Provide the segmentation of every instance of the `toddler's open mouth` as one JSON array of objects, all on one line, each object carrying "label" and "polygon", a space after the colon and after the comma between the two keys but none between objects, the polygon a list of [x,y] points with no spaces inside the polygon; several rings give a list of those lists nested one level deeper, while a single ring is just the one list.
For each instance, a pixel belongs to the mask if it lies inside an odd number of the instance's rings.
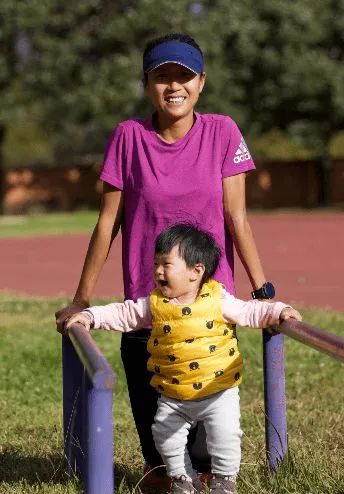
[{"label": "toddler's open mouth", "polygon": [[159,280],[159,284],[162,286],[167,286],[168,284],[169,283],[165,280]]}]

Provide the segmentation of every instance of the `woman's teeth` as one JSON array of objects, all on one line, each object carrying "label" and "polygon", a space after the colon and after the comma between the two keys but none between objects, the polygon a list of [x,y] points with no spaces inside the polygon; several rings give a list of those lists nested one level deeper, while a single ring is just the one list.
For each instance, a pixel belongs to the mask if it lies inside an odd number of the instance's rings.
[{"label": "woman's teeth", "polygon": [[185,98],[183,97],[170,97],[166,98],[167,103],[172,104],[182,104],[184,102]]}]

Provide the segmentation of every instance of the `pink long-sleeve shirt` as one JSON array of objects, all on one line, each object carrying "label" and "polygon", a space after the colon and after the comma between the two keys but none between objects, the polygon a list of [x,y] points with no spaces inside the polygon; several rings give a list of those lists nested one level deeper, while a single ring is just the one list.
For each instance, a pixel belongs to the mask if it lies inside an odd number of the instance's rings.
[{"label": "pink long-sleeve shirt", "polygon": [[[152,321],[152,316],[150,308],[150,301],[149,296],[140,298],[135,302],[129,299],[122,303],[113,303],[102,306],[94,306],[83,311],[92,316],[93,324],[94,328],[109,330],[114,330],[126,333],[144,328],[150,328]],[[236,323],[244,327],[260,328],[272,326],[278,324],[280,315],[283,309],[289,306],[281,302],[268,302],[255,300],[243,301],[236,298],[223,289],[221,294],[222,306],[222,314],[225,320],[230,323]],[[176,299],[172,299],[171,302],[180,305]]]}]

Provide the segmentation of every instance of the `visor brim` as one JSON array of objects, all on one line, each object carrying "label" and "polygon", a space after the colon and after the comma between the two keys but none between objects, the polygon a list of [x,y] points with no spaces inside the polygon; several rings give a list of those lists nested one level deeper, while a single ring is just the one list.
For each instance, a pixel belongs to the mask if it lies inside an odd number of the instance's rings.
[{"label": "visor brim", "polygon": [[200,72],[199,72],[195,69],[191,67],[185,63],[178,60],[167,60],[165,61],[164,61],[155,65],[147,70],[146,73],[149,73],[165,64],[174,63],[182,66],[186,68],[192,72],[196,75],[202,73]]}]

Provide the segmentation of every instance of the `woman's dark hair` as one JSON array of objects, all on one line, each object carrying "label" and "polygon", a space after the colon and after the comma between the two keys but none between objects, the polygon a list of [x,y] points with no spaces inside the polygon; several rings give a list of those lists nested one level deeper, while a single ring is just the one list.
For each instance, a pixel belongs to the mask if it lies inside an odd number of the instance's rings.
[{"label": "woman's dark hair", "polygon": [[192,225],[185,223],[179,223],[171,226],[163,230],[157,237],[155,245],[155,255],[168,254],[174,246],[179,245],[179,255],[185,262],[188,267],[192,267],[199,263],[205,265],[205,271],[202,280],[203,283],[213,276],[218,266],[221,256],[221,251],[211,234],[200,229]]},{"label": "woman's dark hair", "polygon": [[[172,33],[157,38],[152,40],[147,43],[143,53],[143,58],[156,46],[169,41],[177,41],[189,44],[195,48],[200,52],[203,58],[203,53],[200,47],[194,39],[190,36],[186,34],[178,33]],[[143,74],[143,82],[145,86],[147,82],[147,74]]]}]

